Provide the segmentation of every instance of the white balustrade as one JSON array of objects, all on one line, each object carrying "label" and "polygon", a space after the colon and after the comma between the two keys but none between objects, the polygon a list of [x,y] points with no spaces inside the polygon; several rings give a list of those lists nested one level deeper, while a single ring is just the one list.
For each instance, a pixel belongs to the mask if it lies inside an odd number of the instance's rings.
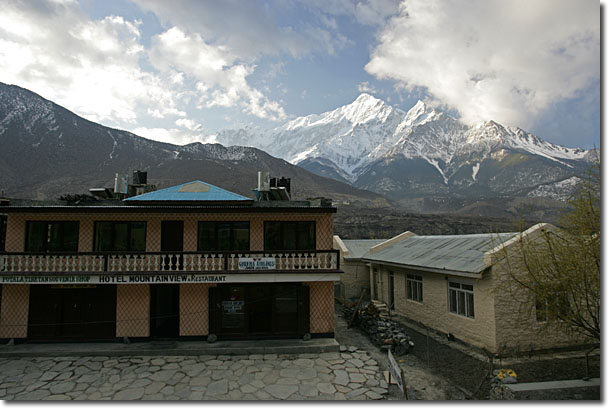
[{"label": "white balustrade", "polygon": [[109,272],[150,272],[167,271],[206,272],[223,271],[225,267],[225,257],[227,271],[238,271],[238,258],[259,257],[274,258],[276,262],[276,269],[286,271],[297,270],[325,270],[337,268],[337,255],[335,251],[317,251],[315,252],[267,252],[217,253],[117,254],[74,254],[70,255],[52,254],[0,254],[0,272]]}]

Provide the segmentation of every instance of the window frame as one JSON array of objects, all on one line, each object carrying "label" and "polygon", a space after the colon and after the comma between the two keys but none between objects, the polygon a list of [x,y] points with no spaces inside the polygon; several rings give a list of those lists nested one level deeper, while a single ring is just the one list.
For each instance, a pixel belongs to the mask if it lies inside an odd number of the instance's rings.
[{"label": "window frame", "polygon": [[[463,317],[475,320],[474,286],[474,282],[452,279],[448,279],[447,284],[447,306],[450,313]],[[452,292],[455,292],[455,310],[453,310],[453,301]],[[465,289],[464,286],[470,287],[472,289]],[[451,285],[453,284],[458,285],[457,287]],[[472,315],[468,314],[472,312]]]},{"label": "window frame", "polygon": [[423,304],[423,276],[415,274],[405,273],[405,296],[407,300],[411,301],[416,303]]},{"label": "window frame", "polygon": [[[119,220],[100,220],[98,221],[94,221],[93,240],[93,248],[94,252],[136,253],[142,253],[146,252],[147,243],[147,239],[148,225],[146,220],[127,220],[123,221]],[[99,225],[101,223],[111,223],[113,228],[113,239],[115,235],[115,228],[116,224],[127,224],[127,236],[126,241],[128,249],[124,250],[118,250],[114,249],[110,250],[97,250],[97,240]],[[144,250],[135,250],[131,249],[132,229],[132,224],[136,223],[140,223],[144,224]]]},{"label": "window frame", "polygon": [[[36,253],[69,253],[78,252],[80,235],[80,221],[76,220],[27,220],[25,227],[25,238],[24,248],[25,252]],[[29,244],[31,238],[30,235],[30,226],[34,223],[46,224],[46,231],[47,239],[44,244],[44,249],[38,250],[31,250]],[[61,246],[62,250],[49,250],[49,242],[48,238],[50,234],[50,226],[53,224],[58,224],[62,227],[60,228]],[[65,239],[64,228],[66,223],[76,224],[76,238],[75,247],[72,249],[65,249]]]},{"label": "window frame", "polygon": [[[301,252],[306,251],[313,251],[317,250],[317,224],[315,220],[286,221],[277,221],[272,220],[268,221],[264,221],[263,231],[264,251],[297,251]],[[269,224],[278,224],[282,227],[281,232],[282,236],[280,242],[284,244],[286,243],[285,235],[286,231],[285,226],[292,224],[295,224],[295,229],[294,233],[295,239],[295,249],[289,249],[284,246],[282,249],[271,249],[268,247],[267,232]],[[301,223],[310,223],[313,227],[313,248],[301,248],[300,243],[300,234],[299,227]]]},{"label": "window frame", "polygon": [[[537,323],[544,323],[557,320],[561,321],[570,314],[571,307],[567,291],[560,291],[551,297],[550,296],[544,297],[538,293],[535,294],[535,318]],[[550,311],[549,304],[555,304],[562,307],[560,310],[559,306],[556,310],[557,312],[557,317],[550,317]]]},{"label": "window frame", "polygon": [[[251,220],[235,221],[212,221],[200,220],[197,224],[197,252],[248,252],[251,248],[251,242],[250,238],[251,234]],[[215,249],[202,249],[200,236],[201,234],[201,228],[202,224],[214,224],[214,235]],[[247,249],[232,249],[236,248],[235,227],[236,224],[248,224],[248,240]],[[229,240],[231,249],[220,249],[219,226],[221,224],[230,224],[230,229]]]}]

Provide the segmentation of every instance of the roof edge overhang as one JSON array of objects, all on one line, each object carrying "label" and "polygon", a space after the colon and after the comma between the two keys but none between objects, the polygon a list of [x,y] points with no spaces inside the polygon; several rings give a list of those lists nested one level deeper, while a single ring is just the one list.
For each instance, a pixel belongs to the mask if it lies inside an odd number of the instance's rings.
[{"label": "roof edge overhang", "polygon": [[482,270],[478,272],[470,272],[450,270],[430,267],[411,265],[389,262],[385,261],[366,258],[362,258],[361,261],[372,263],[402,268],[406,269],[424,271],[434,273],[443,274],[468,278],[475,279],[482,279],[483,273],[488,267],[486,267]]},{"label": "roof edge overhang", "polygon": [[0,213],[4,214],[17,213],[62,213],[66,214],[81,213],[164,213],[168,212],[181,213],[233,213],[237,212],[250,213],[310,213],[314,214],[323,213],[337,213],[337,208],[297,207],[255,207],[244,205],[182,205],[173,205],[133,205],[111,206],[52,206],[0,207]]},{"label": "roof edge overhang", "polygon": [[128,206],[202,206],[251,206],[254,201],[250,199],[246,200],[227,200],[219,201],[183,200],[176,201],[166,200],[161,201],[149,200],[141,200],[133,199],[129,201],[121,201]]}]

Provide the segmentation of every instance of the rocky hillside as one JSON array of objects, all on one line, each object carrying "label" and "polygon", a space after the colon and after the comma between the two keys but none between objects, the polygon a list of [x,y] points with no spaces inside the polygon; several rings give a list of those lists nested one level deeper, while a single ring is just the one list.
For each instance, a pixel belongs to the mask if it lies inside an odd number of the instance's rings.
[{"label": "rocky hillside", "polygon": [[281,159],[275,158],[256,148],[195,143],[181,146],[153,141],[128,132],[109,128],[89,121],[23,88],[0,83],[0,186],[5,196],[38,199],[53,199],[65,193],[84,193],[93,187],[113,186],[115,172],[131,174],[135,170],[149,171],[149,181],[161,188],[197,179],[202,180],[240,194],[252,197],[252,190],[257,184],[257,171],[269,171],[272,176],[284,176],[292,179],[293,197],[298,198],[325,196],[344,203],[362,203],[372,207],[389,205],[384,197],[332,179],[321,177]]}]

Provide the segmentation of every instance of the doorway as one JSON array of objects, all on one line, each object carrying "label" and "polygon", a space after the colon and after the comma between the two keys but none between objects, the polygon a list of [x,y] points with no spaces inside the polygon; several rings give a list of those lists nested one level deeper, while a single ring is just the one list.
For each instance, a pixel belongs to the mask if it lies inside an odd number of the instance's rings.
[{"label": "doorway", "polygon": [[[184,225],[183,221],[162,221],[161,232],[161,252],[166,252],[170,253],[174,252],[178,253],[183,251],[183,233]],[[183,269],[183,259],[182,255],[162,256],[162,270],[170,270],[174,271]]]},{"label": "doorway", "polygon": [[158,285],[150,285],[150,334],[151,338],[175,338],[179,336],[179,284],[160,284]]}]

